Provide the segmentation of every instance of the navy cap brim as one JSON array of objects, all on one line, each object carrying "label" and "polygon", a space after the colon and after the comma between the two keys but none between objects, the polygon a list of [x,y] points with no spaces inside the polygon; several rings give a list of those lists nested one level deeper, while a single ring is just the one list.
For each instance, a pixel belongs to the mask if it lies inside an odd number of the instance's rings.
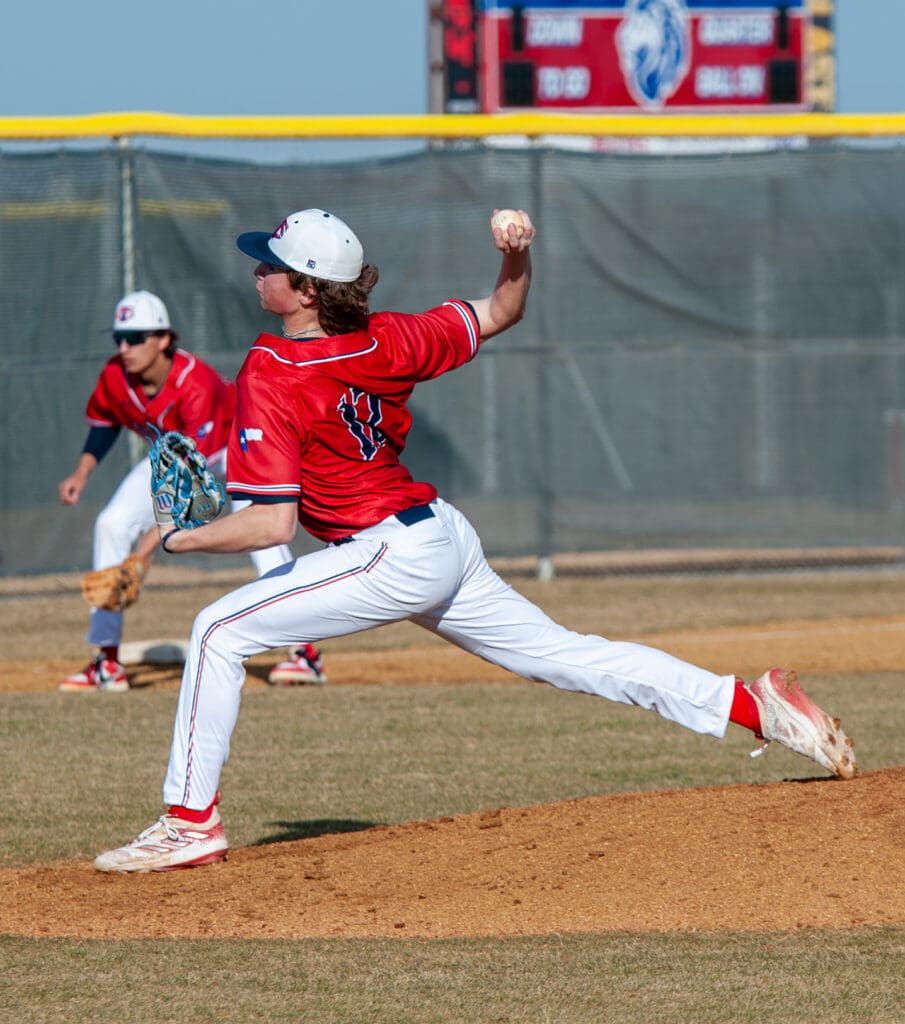
[{"label": "navy cap brim", "polygon": [[269,243],[272,236],[269,232],[247,232],[239,236],[236,241],[237,247],[246,255],[258,261],[269,265],[278,266],[288,270],[295,269],[280,259],[270,248]]}]

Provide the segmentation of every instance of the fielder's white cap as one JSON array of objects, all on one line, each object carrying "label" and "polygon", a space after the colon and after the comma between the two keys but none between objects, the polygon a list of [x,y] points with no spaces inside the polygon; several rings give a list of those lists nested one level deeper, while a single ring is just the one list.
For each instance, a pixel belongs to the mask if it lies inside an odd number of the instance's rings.
[{"label": "fielder's white cap", "polygon": [[363,250],[360,241],[348,225],[331,213],[313,208],[291,213],[273,232],[247,232],[238,237],[237,246],[243,253],[263,263],[297,271],[318,278],[339,282],[353,282],[359,277],[363,264]]},{"label": "fielder's white cap", "polygon": [[113,331],[163,331],[171,329],[167,308],[160,298],[147,291],[141,290],[127,294],[120,300],[115,309],[113,327]]}]

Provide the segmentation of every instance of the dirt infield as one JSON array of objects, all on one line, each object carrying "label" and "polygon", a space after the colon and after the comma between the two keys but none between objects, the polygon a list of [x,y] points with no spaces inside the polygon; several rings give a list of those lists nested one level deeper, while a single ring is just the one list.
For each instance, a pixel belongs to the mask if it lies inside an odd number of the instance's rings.
[{"label": "dirt infield", "polygon": [[239,938],[504,936],[618,930],[842,928],[905,921],[905,861],[901,856],[905,811],[901,798],[905,768],[869,773],[849,783],[827,780],[604,797],[478,814],[238,850],[224,863],[190,871],[130,877],[97,875],[88,864],[0,871],[0,917],[6,930],[25,935],[104,938],[157,937],[235,937]]},{"label": "dirt infield", "polygon": [[[822,777],[785,783],[610,796],[446,818],[231,851],[228,862],[193,871],[134,877],[100,876],[86,863],[0,870],[0,917],[4,931],[33,936],[136,937],[421,937],[519,935],[612,930],[835,928],[905,922],[905,807],[901,799],[905,767],[865,773],[847,784]],[[768,579],[583,580],[519,586],[574,628],[603,631],[602,617],[615,624],[606,635],[643,640],[719,672],[762,672],[762,651],[804,673],[905,671],[905,579],[898,573],[805,580],[792,598],[775,596]],[[510,678],[503,672],[401,625],[329,648],[330,684],[456,682]],[[53,652],[27,658],[28,623],[49,614],[81,624],[84,614],[68,581],[59,582],[60,594],[30,584],[5,600],[17,639],[0,665],[3,690],[47,690],[83,661],[77,632]],[[179,602],[196,608],[208,598],[163,575],[135,609],[144,635],[174,636],[187,617]],[[132,686],[177,687],[179,667],[140,665],[130,670]],[[248,686],[261,686],[276,652],[252,660]],[[214,597],[228,588],[220,577],[206,582]]]}]

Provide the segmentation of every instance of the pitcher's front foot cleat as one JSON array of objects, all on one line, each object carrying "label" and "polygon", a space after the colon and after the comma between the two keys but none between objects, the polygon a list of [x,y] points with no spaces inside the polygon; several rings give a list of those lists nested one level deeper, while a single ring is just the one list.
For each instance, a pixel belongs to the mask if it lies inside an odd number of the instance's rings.
[{"label": "pitcher's front foot cleat", "polygon": [[756,702],[761,722],[761,734],[766,744],[775,741],[802,755],[811,759],[842,779],[852,779],[858,770],[852,740],[842,731],[839,718],[832,718],[809,698],[799,683],[795,672],[774,668],[746,687]]}]

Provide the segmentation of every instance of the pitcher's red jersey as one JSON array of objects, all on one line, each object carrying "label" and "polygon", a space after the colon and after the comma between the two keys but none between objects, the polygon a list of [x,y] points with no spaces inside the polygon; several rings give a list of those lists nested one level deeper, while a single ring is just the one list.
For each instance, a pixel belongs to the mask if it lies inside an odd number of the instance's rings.
[{"label": "pitcher's red jersey", "polygon": [[297,499],[300,524],[312,535],[329,542],[365,528],[403,509],[433,500],[438,495],[432,484],[416,482],[399,460],[412,422],[407,403],[416,383],[438,376],[472,359],[480,342],[478,321],[470,304],[456,299],[421,314],[378,313],[371,316],[366,330],[324,338],[293,340],[267,334],[260,335],[251,349],[237,378],[238,406],[227,458],[229,473],[227,489],[232,496],[260,503]]}]

